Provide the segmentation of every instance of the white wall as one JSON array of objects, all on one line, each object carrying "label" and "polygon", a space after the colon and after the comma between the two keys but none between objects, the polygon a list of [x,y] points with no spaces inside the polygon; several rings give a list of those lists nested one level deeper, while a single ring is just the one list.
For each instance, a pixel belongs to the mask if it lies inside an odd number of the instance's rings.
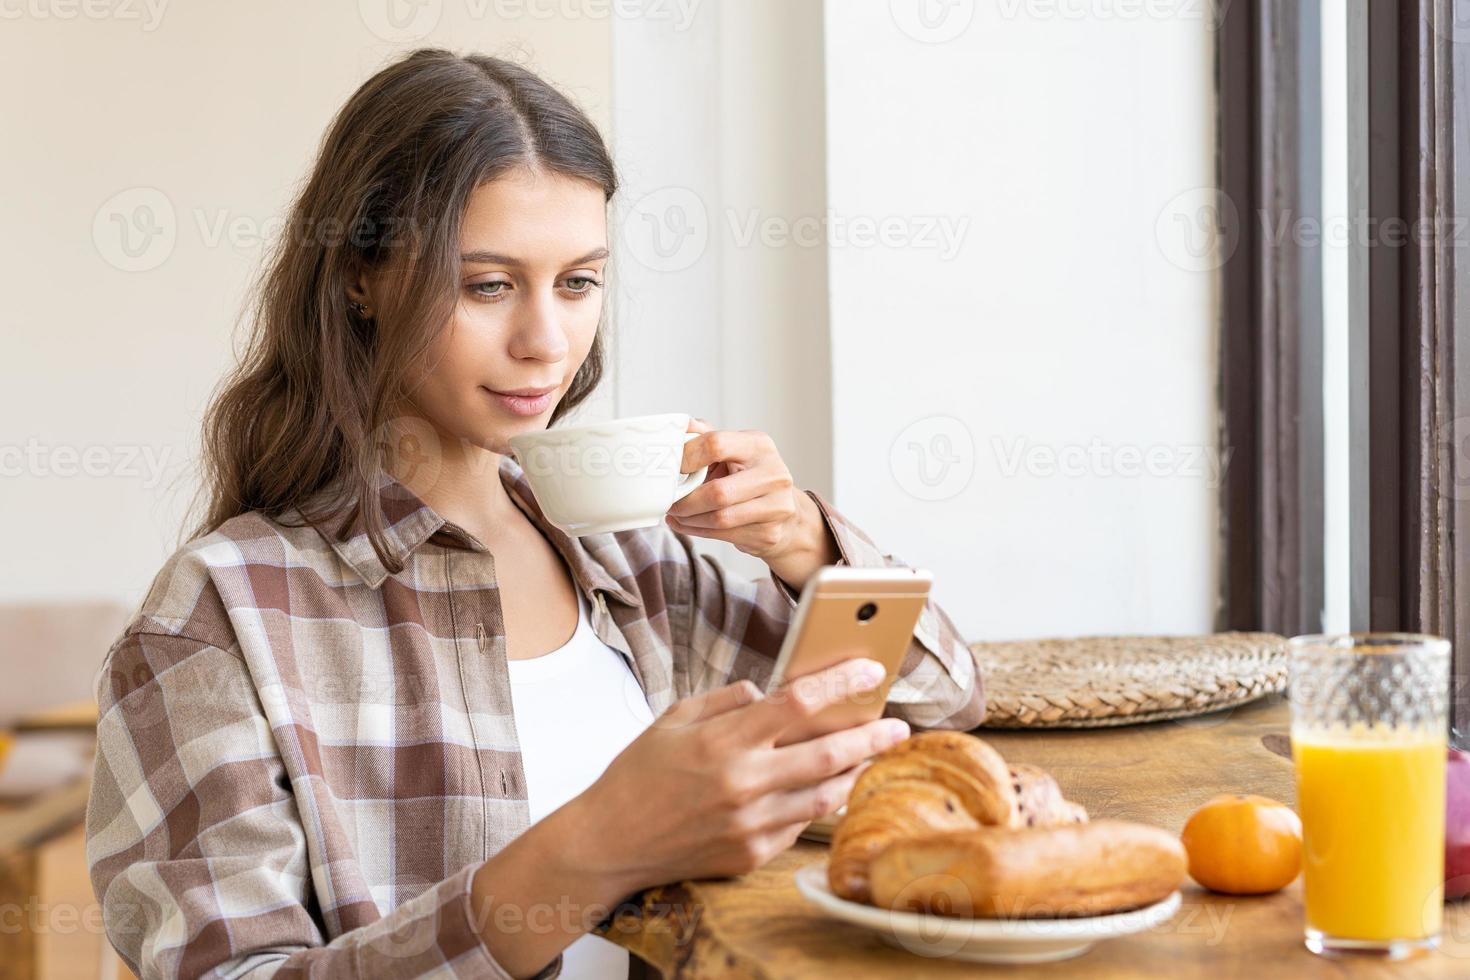
[{"label": "white wall", "polygon": [[[825,206],[822,4],[816,0],[691,2],[688,18],[620,18],[613,26],[613,140],[623,185],[614,238],[616,407],[620,415],[686,410],[722,428],[763,430],[773,437],[798,484],[830,495],[832,478],[832,411],[827,325],[826,246],[821,237],[804,234],[819,221]],[[749,576],[765,575],[765,566],[721,542],[700,541],[702,548]]]},{"label": "white wall", "polygon": [[[975,638],[1078,632],[1209,630],[1215,601],[1215,490],[1199,457],[1215,447],[1214,251],[1198,226],[1202,189],[1213,183],[1209,23],[1184,17],[1142,22],[1108,18],[1109,3],[1082,20],[1045,16],[1080,5],[1007,0],[926,5],[925,11],[970,20],[917,20],[918,0],[693,0],[645,5],[643,17],[615,14],[629,6],[435,0],[424,5],[166,4],[159,23],[29,15],[0,24],[0,79],[9,91],[0,124],[13,138],[0,158],[0,179],[12,232],[0,246],[7,295],[0,307],[0,452],[35,445],[48,468],[58,447],[102,446],[110,476],[0,476],[13,560],[0,565],[0,599],[95,596],[134,600],[173,545],[194,483],[189,472],[201,410],[228,361],[230,330],[262,249],[248,237],[281,213],[332,113],[359,82],[398,51],[422,42],[519,56],[571,91],[611,136],[626,184],[615,231],[613,372],[589,413],[690,410],[722,425],[771,431],[801,484],[825,491],[888,549],[939,574],[939,597]],[[155,268],[128,272],[111,215],[133,216],[133,188],[155,188],[173,210],[173,247]],[[1168,476],[1044,475],[1047,453],[1072,449],[1126,467],[1131,449],[1159,451]],[[165,459],[162,487],[124,456],[136,448]],[[651,248],[653,230],[673,231],[695,222],[666,256]],[[397,29],[382,18],[390,8],[422,18]],[[236,221],[246,240],[213,237]]]},{"label": "white wall", "polygon": [[1323,433],[1323,632],[1336,633],[1367,629],[1370,604],[1367,562],[1352,560],[1359,551],[1367,552],[1367,495],[1353,489],[1367,487],[1366,434],[1355,447],[1353,434],[1367,403],[1366,350],[1366,322],[1369,288],[1367,245],[1358,231],[1368,210],[1365,173],[1367,160],[1366,103],[1367,0],[1348,0],[1323,4],[1321,14],[1322,207]]},{"label": "white wall", "polygon": [[[281,215],[333,113],[361,81],[403,49],[428,44],[518,57],[566,88],[605,129],[610,117],[609,6],[587,5],[588,16],[545,18],[542,6],[455,0],[391,7],[387,0],[307,5],[288,0],[244,3],[161,3],[157,20],[145,5],[5,4],[0,28],[0,128],[7,136],[0,176],[8,232],[0,242],[5,294],[0,304],[0,507],[7,524],[7,560],[0,563],[0,600],[105,596],[134,602],[173,547],[195,484],[191,471],[200,413],[229,360],[231,328],[261,253],[258,237]],[[154,267],[131,272],[112,216],[132,217],[137,204],[153,205],[154,225],[165,230],[136,261]],[[386,17],[392,8],[414,16],[395,27]],[[161,475],[142,464],[162,460]]]},{"label": "white wall", "polygon": [[[887,245],[850,235],[830,253],[835,492],[838,504],[908,561],[934,569],[939,598],[974,639],[1101,632],[1209,631],[1217,589],[1217,491],[1210,467],[1216,443],[1215,267],[1219,259],[1202,227],[1213,181],[1212,24],[1190,3],[1176,17],[1130,19],[1110,13],[1146,5],[1029,3],[1025,0],[923,6],[920,0],[827,4],[828,203],[843,226],[868,221],[889,229]],[[951,256],[937,231],[947,225],[961,240]],[[1077,475],[1055,471],[1071,452]]]},{"label": "white wall", "polygon": [[674,410],[693,412],[723,427],[762,429],[772,434],[799,483],[830,493],[831,411],[827,333],[826,248],[821,239],[793,233],[820,219],[825,202],[821,4],[810,0],[748,0],[693,4],[688,23],[646,18],[619,20],[613,31],[614,150],[624,183],[617,236],[618,409],[627,414]]}]

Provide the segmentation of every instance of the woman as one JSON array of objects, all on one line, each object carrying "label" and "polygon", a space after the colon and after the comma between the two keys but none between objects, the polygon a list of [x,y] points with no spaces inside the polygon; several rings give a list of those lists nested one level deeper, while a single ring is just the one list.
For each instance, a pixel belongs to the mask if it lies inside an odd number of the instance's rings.
[{"label": "woman", "polygon": [[[205,424],[208,511],[196,536],[168,561],[99,675],[98,759],[88,822],[88,859],[111,941],[140,976],[528,976],[627,972],[626,954],[588,933],[622,899],[657,882],[749,872],[789,845],[805,823],[842,803],[861,760],[906,736],[908,724],[971,728],[984,707],[969,651],[938,607],[926,608],[883,720],[776,749],[774,743],[825,704],[878,681],[872,661],[849,661],[782,697],[760,697],[802,584],[823,564],[898,565],[814,493],[799,491],[768,436],[694,424],[682,471],[711,466],[706,482],[672,509],[669,526],[571,539],[546,522],[508,448],[508,437],[550,425],[590,394],[602,373],[602,301],[613,166],[595,127],[561,95],[533,74],[501,60],[422,49],[385,69],[357,90],[331,127],[262,282],[249,354],[218,394]],[[691,547],[691,535],[725,540],[768,563],[770,577],[743,581]]]}]

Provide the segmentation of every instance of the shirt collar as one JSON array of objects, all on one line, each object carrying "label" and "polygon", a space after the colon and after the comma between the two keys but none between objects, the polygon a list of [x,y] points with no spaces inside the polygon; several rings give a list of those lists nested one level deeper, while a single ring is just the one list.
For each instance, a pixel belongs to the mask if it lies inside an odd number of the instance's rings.
[{"label": "shirt collar", "polygon": [[[582,592],[595,603],[594,591],[601,590],[630,606],[641,606],[641,597],[623,586],[594,555],[616,545],[599,546],[605,534],[573,539],[546,519],[518,463],[509,454],[501,457],[498,473],[510,497],[560,553]],[[489,550],[469,533],[446,520],[395,479],[385,474],[380,480],[378,494],[387,526],[385,532],[389,552],[404,563],[413,552],[441,531],[474,552]],[[359,518],[347,536],[341,538],[332,527],[314,525],[338,556],[372,588],[379,588],[390,574],[378,556]]]}]

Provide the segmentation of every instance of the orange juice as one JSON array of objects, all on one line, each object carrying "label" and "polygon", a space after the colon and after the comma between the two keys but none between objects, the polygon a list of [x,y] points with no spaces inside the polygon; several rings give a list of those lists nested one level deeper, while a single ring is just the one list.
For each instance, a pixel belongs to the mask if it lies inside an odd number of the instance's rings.
[{"label": "orange juice", "polygon": [[1447,736],[1420,729],[1401,730],[1353,726],[1324,731],[1293,728],[1292,742],[1304,839],[1303,863],[1307,927],[1329,937],[1366,942],[1425,939],[1437,935],[1442,921],[1446,751]]}]

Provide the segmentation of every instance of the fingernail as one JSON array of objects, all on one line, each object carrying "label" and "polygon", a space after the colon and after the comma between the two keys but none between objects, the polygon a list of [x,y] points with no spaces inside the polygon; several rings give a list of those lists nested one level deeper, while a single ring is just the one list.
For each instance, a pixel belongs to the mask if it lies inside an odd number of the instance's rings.
[{"label": "fingernail", "polygon": [[908,724],[902,720],[890,718],[884,720],[883,737],[889,747],[909,737],[910,731]]}]

